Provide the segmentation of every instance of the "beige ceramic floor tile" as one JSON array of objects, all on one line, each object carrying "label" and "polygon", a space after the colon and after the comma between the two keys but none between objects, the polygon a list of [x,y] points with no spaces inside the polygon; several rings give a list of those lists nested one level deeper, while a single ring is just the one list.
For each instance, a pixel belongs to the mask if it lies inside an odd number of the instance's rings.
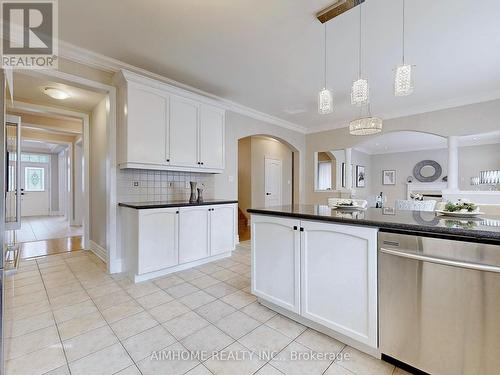
[{"label": "beige ceramic floor tile", "polygon": [[181,271],[177,273],[176,274],[177,277],[179,277],[185,281],[189,281],[205,276],[205,274],[195,269],[189,269],[187,270]]},{"label": "beige ceramic floor tile", "polygon": [[184,355],[188,354],[186,349],[182,345],[177,342],[163,350],[164,356],[162,357],[148,357],[137,363],[137,364],[143,375],[158,375],[162,374],[169,375],[180,375],[184,374],[191,369],[197,366],[200,362],[193,358],[181,359]]},{"label": "beige ceramic floor tile", "polygon": [[357,374],[386,375],[392,375],[394,368],[394,366],[359,351],[351,347],[347,346],[341,354],[346,357],[344,360],[336,361],[337,364]]},{"label": "beige ceramic floor tile", "polygon": [[12,359],[34,352],[52,345],[60,344],[59,336],[55,326],[50,326],[18,337],[5,339],[4,346],[5,344],[5,359],[8,360]]},{"label": "beige ceramic floor tile", "polygon": [[300,375],[304,374],[313,375],[321,375],[333,361],[334,357],[330,359],[313,358],[314,352],[300,344],[293,342],[288,346],[273,359],[270,364],[284,373],[288,375]]},{"label": "beige ceramic floor tile", "polygon": [[190,309],[181,303],[176,300],[163,304],[153,308],[149,311],[153,317],[157,320],[162,323],[184,314],[190,311]]},{"label": "beige ceramic floor tile", "polygon": [[212,273],[211,276],[221,281],[224,281],[237,276],[237,273],[227,269],[222,269],[222,270]]},{"label": "beige ceramic floor tile", "polygon": [[15,308],[6,308],[4,317],[5,321],[10,320],[17,320],[24,319],[44,313],[50,311],[51,309],[49,302],[44,300],[19,307]]},{"label": "beige ceramic floor tile", "polygon": [[162,324],[178,341],[205,327],[210,324],[209,322],[197,314],[193,310],[187,313],[177,317]]},{"label": "beige ceramic floor tile", "polygon": [[123,349],[122,345],[118,343],[96,352],[69,364],[72,375],[90,375],[88,374],[96,375],[113,374],[132,365],[133,363],[127,352]]},{"label": "beige ceramic floor tile", "polygon": [[254,303],[248,305],[241,309],[241,311],[253,318],[263,323],[267,322],[269,320],[277,314],[277,313],[270,309],[262,305],[258,302],[254,302]]},{"label": "beige ceramic floor tile", "polygon": [[101,310],[103,310],[116,305],[124,303],[133,299],[124,291],[122,290],[115,293],[97,298],[93,299],[94,302],[97,307]]},{"label": "beige ceramic floor tile", "polygon": [[217,357],[213,357],[203,363],[214,375],[231,375],[235,374],[242,375],[249,375],[254,373],[265,364],[265,361],[261,360],[255,356],[251,357],[248,350],[238,343],[234,343],[222,350]]},{"label": "beige ceramic floor tile", "polygon": [[204,289],[204,291],[213,296],[217,298],[220,298],[233,293],[237,291],[237,289],[230,285],[223,282],[221,282]]},{"label": "beige ceramic floor tile", "polygon": [[189,282],[199,288],[203,289],[219,283],[220,281],[213,277],[208,275],[205,275],[205,276],[192,280]]},{"label": "beige ceramic floor tile", "polygon": [[73,305],[90,299],[89,295],[84,290],[75,292],[56,297],[50,299],[50,303],[53,310],[59,309],[63,307]]},{"label": "beige ceramic floor tile", "polygon": [[111,327],[120,340],[123,340],[144,331],[159,324],[151,315],[146,312],[143,312],[126,318],[111,324]]},{"label": "beige ceramic floor tile", "polygon": [[336,363],[332,363],[329,368],[325,371],[324,375],[357,375],[341,366],[337,365]]},{"label": "beige ceramic floor tile", "polygon": [[114,374],[115,375],[141,375],[141,374],[138,368],[134,365],[132,365]]},{"label": "beige ceramic floor tile", "polygon": [[176,341],[174,337],[168,333],[166,329],[160,325],[154,327],[127,339],[123,343],[124,347],[135,362],[137,362],[149,356],[151,356],[152,352],[164,349],[171,345]]},{"label": "beige ceramic floor tile", "polygon": [[233,307],[219,300],[217,300],[202,306],[196,310],[197,313],[209,321],[213,323],[217,322],[224,317],[236,311]]},{"label": "beige ceramic floor tile", "polygon": [[244,336],[238,340],[241,344],[256,353],[261,352],[272,352],[276,354],[289,344],[292,340],[288,337],[275,330],[265,325],[262,325],[257,328],[248,334]]},{"label": "beige ceramic floor tile", "polygon": [[254,329],[261,325],[262,323],[258,321],[239,311],[233,313],[226,316],[214,324],[221,330],[235,339],[238,339],[247,334]]},{"label": "beige ceramic floor tile", "polygon": [[285,335],[293,339],[294,339],[307,329],[301,324],[279,314],[274,317],[265,323],[267,325]]},{"label": "beige ceramic floor tile", "polygon": [[303,345],[316,352],[321,353],[340,353],[344,349],[345,345],[339,341],[321,333],[312,329],[308,329],[295,339],[295,341]]},{"label": "beige ceramic floor tile", "polygon": [[248,293],[246,293],[242,291],[237,291],[237,292],[225,296],[225,297],[221,298],[221,300],[237,309],[243,308],[243,307],[248,305],[256,301],[256,297]]},{"label": "beige ceramic floor tile", "polygon": [[201,291],[198,291],[178,299],[180,302],[187,306],[191,309],[195,309],[201,306],[211,302],[215,300],[215,297],[214,297],[209,294],[205,292],[200,290]]},{"label": "beige ceramic floor tile", "polygon": [[4,338],[13,337],[17,337],[37,330],[55,325],[52,312],[51,311],[40,314],[27,318],[17,320],[5,321],[4,326],[3,334]]},{"label": "beige ceramic floor tile", "polygon": [[140,283],[134,284],[126,288],[125,289],[126,292],[130,294],[133,298],[139,298],[156,292],[160,291],[160,288],[153,283],[149,281],[148,281]]},{"label": "beige ceramic floor tile", "polygon": [[99,312],[93,312],[64,322],[59,324],[58,325],[60,335],[62,340],[66,340],[81,334],[88,332],[92,330],[106,325],[106,321],[104,320]]},{"label": "beige ceramic floor tile", "polygon": [[178,284],[171,287],[167,289],[166,290],[168,294],[175,298],[179,298],[195,292],[199,290],[200,289],[196,287],[190,284],[191,283],[183,282],[185,283]]},{"label": "beige ceramic floor tile", "polygon": [[72,305],[61,308],[53,311],[55,319],[57,323],[61,323],[78,317],[84,315],[91,313],[97,312],[97,309],[95,305],[92,300],[86,300],[86,301]]},{"label": "beige ceramic floor tile", "polygon": [[283,375],[283,373],[268,363],[256,372],[255,375]]},{"label": "beige ceramic floor tile", "polygon": [[63,366],[66,362],[63,351],[60,345],[54,345],[29,354],[6,362],[6,374],[11,375],[34,375],[45,374],[45,373]]},{"label": "beige ceramic floor tile", "polygon": [[165,277],[154,280],[153,281],[155,285],[162,289],[167,289],[175,285],[181,284],[185,282],[184,280],[177,276],[173,275],[170,275]]},{"label": "beige ceramic floor tile", "polygon": [[173,299],[169,294],[162,290],[161,290],[156,291],[156,292],[137,298],[137,302],[142,305],[145,309],[150,309],[170,301]]},{"label": "beige ceramic floor tile", "polygon": [[201,364],[187,372],[186,375],[213,375],[213,373],[208,370],[203,364]]},{"label": "beige ceramic floor tile", "polygon": [[102,310],[102,314],[108,323],[112,323],[127,317],[145,311],[135,300],[131,300],[124,303],[107,308],[109,309]]},{"label": "beige ceramic floor tile", "polygon": [[117,343],[118,339],[110,328],[107,325],[88,332],[63,342],[63,346],[68,360],[70,362],[77,360],[106,347]]},{"label": "beige ceramic floor tile", "polygon": [[181,342],[186,348],[192,351],[197,351],[202,352],[204,357],[200,358],[200,360],[206,360],[211,356],[212,352],[221,350],[234,342],[234,339],[224,333],[213,325],[210,325],[202,329],[183,339]]}]

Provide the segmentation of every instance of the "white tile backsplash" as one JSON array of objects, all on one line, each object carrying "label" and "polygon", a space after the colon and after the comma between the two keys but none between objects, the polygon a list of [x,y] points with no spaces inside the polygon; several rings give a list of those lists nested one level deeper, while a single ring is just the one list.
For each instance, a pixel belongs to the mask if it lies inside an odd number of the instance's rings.
[{"label": "white tile backsplash", "polygon": [[147,170],[127,169],[118,171],[117,179],[118,191],[118,202],[137,202],[160,201],[189,200],[190,192],[189,181],[196,181],[199,187],[204,186],[204,199],[213,199],[214,176],[210,174],[185,172],[161,171]]}]

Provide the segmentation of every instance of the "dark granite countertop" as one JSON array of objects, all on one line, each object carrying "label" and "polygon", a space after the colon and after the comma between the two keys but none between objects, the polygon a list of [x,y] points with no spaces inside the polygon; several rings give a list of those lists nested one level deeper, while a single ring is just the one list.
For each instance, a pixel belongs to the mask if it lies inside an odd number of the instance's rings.
[{"label": "dark granite countertop", "polygon": [[118,206],[131,208],[136,209],[143,209],[166,208],[173,208],[180,207],[197,206],[212,205],[229,204],[233,204],[239,202],[236,200],[204,200],[203,202],[199,202],[191,203],[188,201],[165,201],[143,202],[120,202]]},{"label": "dark granite countertop", "polygon": [[500,216],[481,215],[477,218],[457,218],[438,216],[433,212],[413,211],[396,211],[389,209],[369,208],[363,211],[344,211],[337,209],[333,209],[325,205],[288,205],[265,208],[248,209],[249,213],[306,219],[375,227],[383,231],[395,232],[409,234],[419,234],[488,243],[500,244]]}]

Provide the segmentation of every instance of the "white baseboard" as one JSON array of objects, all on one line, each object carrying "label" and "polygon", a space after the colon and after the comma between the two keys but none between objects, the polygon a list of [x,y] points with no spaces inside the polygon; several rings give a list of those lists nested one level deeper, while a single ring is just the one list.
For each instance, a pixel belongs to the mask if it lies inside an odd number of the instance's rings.
[{"label": "white baseboard", "polygon": [[89,242],[90,248],[91,251],[104,262],[107,263],[107,250],[96,243],[94,241],[90,240]]},{"label": "white baseboard", "polygon": [[50,211],[49,214],[49,216],[64,216],[64,213],[63,213],[59,211]]}]

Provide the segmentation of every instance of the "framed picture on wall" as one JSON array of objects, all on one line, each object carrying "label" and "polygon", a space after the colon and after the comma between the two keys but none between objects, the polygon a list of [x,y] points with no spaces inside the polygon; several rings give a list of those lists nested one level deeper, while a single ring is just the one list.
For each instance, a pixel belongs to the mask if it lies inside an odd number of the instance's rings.
[{"label": "framed picture on wall", "polygon": [[366,180],[365,167],[363,166],[357,165],[356,168],[356,187],[363,188],[366,186]]},{"label": "framed picture on wall", "polygon": [[383,170],[382,173],[382,184],[385,185],[395,185],[396,183],[396,171],[394,170]]}]

